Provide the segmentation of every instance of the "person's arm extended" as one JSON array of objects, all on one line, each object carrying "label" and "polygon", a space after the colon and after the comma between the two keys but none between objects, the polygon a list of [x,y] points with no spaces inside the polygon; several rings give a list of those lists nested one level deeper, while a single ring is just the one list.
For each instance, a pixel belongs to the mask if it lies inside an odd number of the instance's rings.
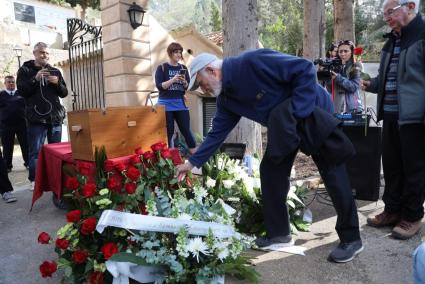
[{"label": "person's arm extended", "polygon": [[200,145],[198,149],[193,156],[189,158],[189,161],[193,166],[200,167],[213,155],[224,141],[227,136],[236,125],[240,119],[239,115],[232,113],[218,106],[217,111],[213,120],[212,127],[207,136],[204,142]]}]

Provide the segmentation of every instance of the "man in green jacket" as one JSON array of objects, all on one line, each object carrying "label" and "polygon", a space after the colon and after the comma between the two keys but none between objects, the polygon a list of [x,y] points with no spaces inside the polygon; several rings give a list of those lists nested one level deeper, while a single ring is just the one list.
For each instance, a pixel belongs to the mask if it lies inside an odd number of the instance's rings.
[{"label": "man in green jacket", "polygon": [[392,31],[386,36],[388,39],[382,50],[380,67],[378,77],[362,82],[362,88],[369,92],[378,93],[377,109],[378,113],[378,120],[383,120],[383,136],[382,155],[385,184],[383,199],[385,207],[383,212],[367,219],[367,224],[374,227],[395,226],[392,231],[392,236],[399,239],[408,239],[417,233],[422,225],[421,221],[424,215],[425,177],[425,127],[424,123],[425,115],[425,23],[419,13],[419,0],[386,0],[383,5],[384,19]]}]

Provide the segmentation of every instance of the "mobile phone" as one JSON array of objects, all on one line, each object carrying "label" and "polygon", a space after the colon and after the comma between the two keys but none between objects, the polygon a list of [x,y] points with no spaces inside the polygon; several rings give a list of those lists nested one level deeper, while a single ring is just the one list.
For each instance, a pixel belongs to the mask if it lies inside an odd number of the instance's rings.
[{"label": "mobile phone", "polygon": [[60,77],[60,71],[56,70],[48,70],[48,72],[49,72],[51,76],[55,76]]},{"label": "mobile phone", "polygon": [[184,76],[185,76],[186,73],[186,69],[180,69],[179,71],[179,75]]}]

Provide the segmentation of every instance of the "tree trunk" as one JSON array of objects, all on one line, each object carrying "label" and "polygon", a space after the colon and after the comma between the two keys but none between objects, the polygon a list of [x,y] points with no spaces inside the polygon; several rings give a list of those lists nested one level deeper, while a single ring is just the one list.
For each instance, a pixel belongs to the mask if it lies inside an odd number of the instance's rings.
[{"label": "tree trunk", "polygon": [[334,41],[347,40],[355,41],[354,26],[354,0],[334,0]]},{"label": "tree trunk", "polygon": [[[223,32],[223,51],[225,57],[238,55],[245,50],[254,49],[258,47],[258,29],[257,6],[257,0],[223,0],[222,4]],[[229,135],[225,142],[244,143],[247,145],[247,152],[251,154],[257,153],[261,155],[262,151],[261,126],[257,123],[243,117],[238,124]]]},{"label": "tree trunk", "polygon": [[323,54],[322,50],[324,49],[324,21],[323,12],[325,9],[325,4],[324,0],[304,0],[304,27],[303,50],[303,57],[312,60],[318,58]]}]

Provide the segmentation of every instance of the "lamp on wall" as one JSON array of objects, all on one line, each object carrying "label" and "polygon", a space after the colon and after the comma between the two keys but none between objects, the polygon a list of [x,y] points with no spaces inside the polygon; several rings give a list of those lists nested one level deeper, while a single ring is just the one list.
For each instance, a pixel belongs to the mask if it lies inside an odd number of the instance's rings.
[{"label": "lamp on wall", "polygon": [[143,21],[144,15],[146,12],[142,7],[133,2],[133,4],[129,7],[128,12],[130,19],[130,23],[133,28],[134,29],[135,29],[142,25]]},{"label": "lamp on wall", "polygon": [[23,49],[17,45],[13,48],[13,52],[14,51],[16,58],[17,56],[18,62],[18,68],[22,67],[21,66],[20,59],[22,57],[22,53]]}]

